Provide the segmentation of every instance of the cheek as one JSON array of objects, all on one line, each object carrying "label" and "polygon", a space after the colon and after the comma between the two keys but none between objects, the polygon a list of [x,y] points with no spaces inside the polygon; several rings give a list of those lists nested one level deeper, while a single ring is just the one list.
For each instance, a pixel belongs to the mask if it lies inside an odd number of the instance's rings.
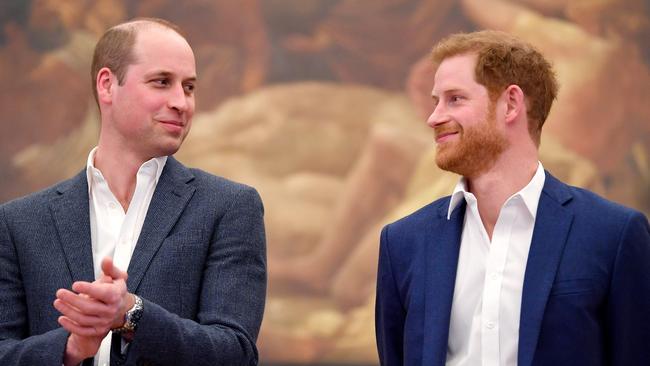
[{"label": "cheek", "polygon": [[193,117],[195,110],[195,97],[194,99],[193,97],[188,99],[188,109],[187,111],[188,119],[190,119]]},{"label": "cheek", "polygon": [[480,125],[487,119],[487,114],[483,112],[472,111],[468,111],[461,119],[461,124],[465,129],[469,129]]},{"label": "cheek", "polygon": [[167,100],[163,96],[149,93],[144,93],[138,98],[140,106],[143,111],[152,112],[156,112],[164,109],[167,105]]}]

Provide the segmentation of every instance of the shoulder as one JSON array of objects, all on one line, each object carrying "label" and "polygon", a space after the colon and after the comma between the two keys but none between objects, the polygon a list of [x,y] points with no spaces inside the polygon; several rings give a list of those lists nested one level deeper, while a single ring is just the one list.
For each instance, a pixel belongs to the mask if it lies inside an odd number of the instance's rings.
[{"label": "shoulder", "polygon": [[255,188],[246,184],[238,182],[194,168],[190,169],[195,177],[195,186],[199,195],[217,197],[221,200],[232,201],[236,201],[241,204],[243,202],[262,202],[259,194]]},{"label": "shoulder", "polygon": [[450,200],[450,196],[446,196],[432,202],[427,205],[404,217],[387,225],[384,229],[398,232],[403,231],[408,231],[421,229],[438,220],[446,219],[446,216]]},{"label": "shoulder", "polygon": [[230,208],[236,206],[241,209],[247,208],[263,211],[262,200],[256,189],[246,184],[237,182],[220,176],[209,173],[199,169],[192,168],[191,170],[195,177],[196,195],[205,202],[216,200]]},{"label": "shoulder", "polygon": [[559,203],[572,213],[576,224],[594,233],[613,232],[619,232],[629,225],[630,222],[639,222],[647,224],[647,219],[644,214],[632,208],[628,207],[607,199],[591,191],[578,187],[567,185],[559,181],[548,173],[547,175],[547,181],[542,192],[543,195]]},{"label": "shoulder", "polygon": [[167,162],[166,169],[176,182],[186,184],[194,189],[193,201],[199,202],[203,205],[214,206],[224,208],[232,207],[235,203],[241,206],[245,206],[262,207],[261,199],[256,189],[248,185],[241,183],[219,176],[212,174],[200,169],[187,167],[171,157]]},{"label": "shoulder", "polygon": [[575,204],[575,216],[576,222],[594,232],[609,232],[613,234],[623,235],[625,231],[630,229],[645,226],[647,231],[648,224],[646,216],[642,213],[634,209],[622,205],[604,198],[590,191],[576,187],[571,187],[574,196]]},{"label": "shoulder", "polygon": [[411,214],[384,226],[381,233],[381,245],[387,247],[392,247],[399,252],[410,252],[416,250],[427,242],[427,233],[435,232],[440,226],[447,221],[446,218],[450,197],[446,196],[435,201],[419,209]]},{"label": "shoulder", "polygon": [[628,216],[633,214],[640,213],[636,210],[605,198],[591,191],[579,187],[567,186],[571,193],[572,194],[575,207],[580,209],[583,214],[596,214],[600,215],[604,214],[613,215],[616,217]]},{"label": "shoulder", "polygon": [[255,191],[254,187],[238,182],[234,181],[224,177],[220,176],[195,168],[188,168],[194,176],[194,184],[199,189],[217,190],[221,194],[228,194],[237,195],[247,191]]},{"label": "shoulder", "polygon": [[84,189],[87,190],[87,183],[84,170],[75,176],[69,179],[60,182],[36,192],[11,200],[0,205],[0,209],[4,216],[14,216],[18,217],[27,215],[32,217],[42,211],[48,209],[48,203],[58,198],[62,193],[77,190],[82,194]]}]

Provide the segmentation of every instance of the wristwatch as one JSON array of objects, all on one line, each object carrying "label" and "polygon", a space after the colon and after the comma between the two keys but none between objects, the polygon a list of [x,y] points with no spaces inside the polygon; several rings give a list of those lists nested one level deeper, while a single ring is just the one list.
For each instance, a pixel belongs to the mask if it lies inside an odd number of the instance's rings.
[{"label": "wristwatch", "polygon": [[133,332],[137,329],[138,323],[142,316],[143,312],[143,302],[141,298],[136,295],[133,295],[135,300],[133,307],[126,312],[125,317],[125,322],[123,326],[119,328],[113,329],[113,332],[122,333]]}]

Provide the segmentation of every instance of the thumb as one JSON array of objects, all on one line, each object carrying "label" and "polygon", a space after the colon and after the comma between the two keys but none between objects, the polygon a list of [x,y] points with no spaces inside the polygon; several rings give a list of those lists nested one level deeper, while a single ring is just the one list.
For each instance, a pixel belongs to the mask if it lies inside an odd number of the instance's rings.
[{"label": "thumb", "polygon": [[105,257],[102,261],[101,265],[102,271],[105,275],[110,277],[115,280],[122,279],[127,280],[128,276],[127,272],[121,270],[116,266],[114,265],[113,260],[109,257]]}]

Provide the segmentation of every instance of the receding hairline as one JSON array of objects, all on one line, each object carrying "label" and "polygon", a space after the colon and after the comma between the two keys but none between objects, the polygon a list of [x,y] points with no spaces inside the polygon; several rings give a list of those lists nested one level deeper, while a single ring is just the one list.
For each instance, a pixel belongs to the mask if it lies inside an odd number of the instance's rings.
[{"label": "receding hairline", "polygon": [[156,29],[172,32],[182,39],[189,49],[192,50],[186,37],[180,28],[174,23],[164,19],[140,17],[113,26],[104,32],[95,47],[91,67],[91,72],[92,88],[95,99],[98,102],[96,86],[98,73],[102,68],[107,67],[117,76],[119,85],[122,85],[126,72],[131,64],[136,63],[136,44],[140,36],[141,31],[149,29],[151,30]]},{"label": "receding hairline", "polygon": [[152,30],[161,30],[174,33],[182,39],[193,53],[191,46],[179,27],[175,24],[159,18],[135,18],[135,19],[119,24],[111,28],[120,31],[125,31],[133,34],[133,44],[131,47],[129,52],[132,58],[132,62],[127,67],[134,63],[137,63],[137,45],[140,39],[140,36],[143,31]]},{"label": "receding hairline", "polygon": [[126,22],[118,24],[110,28],[109,30],[123,30],[129,32],[133,32],[137,36],[138,33],[144,29],[156,28],[169,30],[174,32],[183,38],[187,40],[186,37],[178,26],[171,22],[167,21],[163,19],[155,18],[136,18]]}]

